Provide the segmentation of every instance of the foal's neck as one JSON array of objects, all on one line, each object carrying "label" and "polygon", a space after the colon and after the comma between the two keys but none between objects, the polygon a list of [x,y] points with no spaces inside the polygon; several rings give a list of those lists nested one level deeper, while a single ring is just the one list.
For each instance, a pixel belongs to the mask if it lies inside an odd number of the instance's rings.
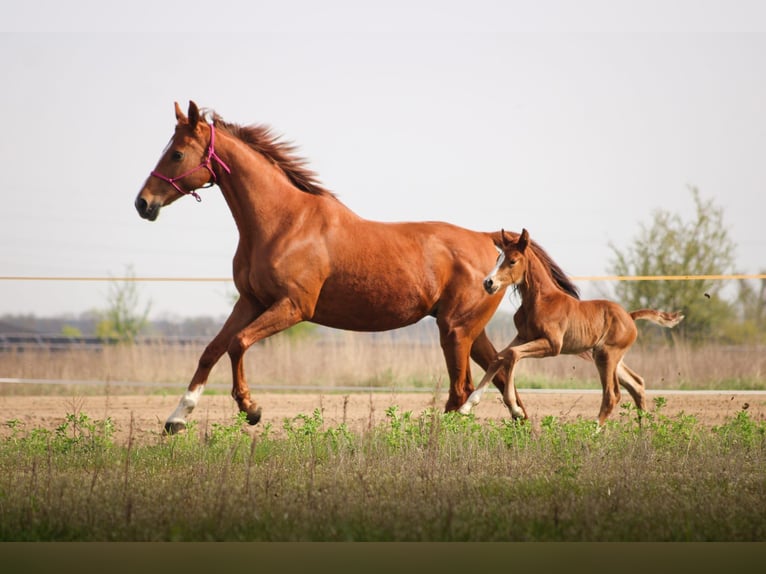
[{"label": "foal's neck", "polygon": [[523,280],[519,285],[519,291],[522,301],[522,305],[525,301],[530,302],[540,297],[556,292],[563,293],[542,263],[531,250],[527,250],[527,266]]}]

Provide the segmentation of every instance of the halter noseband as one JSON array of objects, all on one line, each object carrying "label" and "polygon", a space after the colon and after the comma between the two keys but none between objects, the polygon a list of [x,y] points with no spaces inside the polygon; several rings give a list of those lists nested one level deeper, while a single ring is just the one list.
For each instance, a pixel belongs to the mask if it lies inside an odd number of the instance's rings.
[{"label": "halter noseband", "polygon": [[183,195],[191,195],[195,198],[197,202],[201,202],[201,198],[195,189],[188,191],[183,190],[176,182],[193,173],[200,169],[205,168],[210,172],[212,179],[201,187],[210,187],[217,182],[217,177],[212,166],[212,160],[215,160],[228,174],[232,173],[229,167],[216,153],[214,148],[215,132],[214,124],[209,124],[210,130],[210,141],[205,158],[198,166],[178,176],[171,178],[152,170],[150,175],[158,178],[172,185],[177,191]]}]

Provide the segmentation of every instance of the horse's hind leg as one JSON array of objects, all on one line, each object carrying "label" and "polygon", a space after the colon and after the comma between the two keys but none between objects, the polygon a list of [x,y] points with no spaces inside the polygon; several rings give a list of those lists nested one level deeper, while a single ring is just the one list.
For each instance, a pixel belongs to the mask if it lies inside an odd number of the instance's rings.
[{"label": "horse's hind leg", "polygon": [[620,383],[630,394],[639,410],[646,410],[645,387],[644,379],[637,373],[631,369],[621,360],[617,368],[617,376]]},{"label": "horse's hind leg", "polygon": [[507,375],[506,386],[503,395],[503,400],[511,415],[513,420],[520,419],[524,419],[528,418],[526,412],[521,405],[517,402],[518,394],[515,386],[514,371],[519,359],[519,355],[512,349],[510,355],[505,362],[507,366]]},{"label": "horse's hind leg", "polygon": [[174,434],[186,428],[186,420],[196,406],[203,391],[211,370],[226,351],[232,338],[243,328],[252,321],[257,312],[241,297],[234,307],[229,317],[219,332],[208,345],[200,357],[197,368],[187,389],[176,408],[166,420],[164,428],[166,434]]},{"label": "horse's hind leg", "polygon": [[472,342],[470,335],[463,327],[451,325],[440,317],[437,317],[437,322],[440,332],[440,342],[446,363],[450,379],[449,395],[445,407],[446,412],[457,410],[464,404],[468,396],[473,390],[473,386],[469,367],[470,353]]},{"label": "horse's hind leg", "polygon": [[604,349],[596,351],[593,355],[600,377],[602,386],[602,402],[598,417],[598,422],[601,427],[604,424],[616,405],[619,399],[619,388],[617,375],[616,371],[618,362],[613,353]]}]

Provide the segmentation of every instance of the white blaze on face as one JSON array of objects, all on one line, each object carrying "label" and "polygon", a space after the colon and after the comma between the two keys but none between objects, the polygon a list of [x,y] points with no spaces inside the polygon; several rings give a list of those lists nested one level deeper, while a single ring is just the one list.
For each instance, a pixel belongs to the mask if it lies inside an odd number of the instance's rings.
[{"label": "white blaze on face", "polygon": [[494,283],[494,278],[505,261],[505,253],[500,249],[496,247],[499,253],[495,266],[493,268],[486,277],[485,280],[491,279]]}]

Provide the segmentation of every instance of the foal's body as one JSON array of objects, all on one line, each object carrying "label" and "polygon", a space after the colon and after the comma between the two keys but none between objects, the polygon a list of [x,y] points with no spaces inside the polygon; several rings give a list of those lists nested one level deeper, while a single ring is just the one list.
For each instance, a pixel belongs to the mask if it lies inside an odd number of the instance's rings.
[{"label": "foal's body", "polygon": [[646,319],[663,326],[672,327],[682,320],[683,315],[646,309],[628,312],[616,303],[604,300],[580,301],[563,292],[539,263],[537,257],[528,249],[529,235],[524,229],[517,242],[502,235],[502,250],[495,267],[484,281],[485,289],[492,294],[510,285],[516,285],[521,297],[521,305],[513,319],[518,332],[513,341],[499,353],[487,370],[485,376],[460,410],[465,415],[479,402],[488,382],[504,365],[507,369],[507,377],[503,400],[514,418],[522,418],[526,415],[515,400],[514,367],[523,358],[539,358],[564,354],[578,354],[591,353],[601,379],[603,394],[598,420],[603,424],[620,398],[620,384],[627,389],[639,409],[646,409],[644,380],[623,363],[623,357],[638,336],[635,320]]}]

